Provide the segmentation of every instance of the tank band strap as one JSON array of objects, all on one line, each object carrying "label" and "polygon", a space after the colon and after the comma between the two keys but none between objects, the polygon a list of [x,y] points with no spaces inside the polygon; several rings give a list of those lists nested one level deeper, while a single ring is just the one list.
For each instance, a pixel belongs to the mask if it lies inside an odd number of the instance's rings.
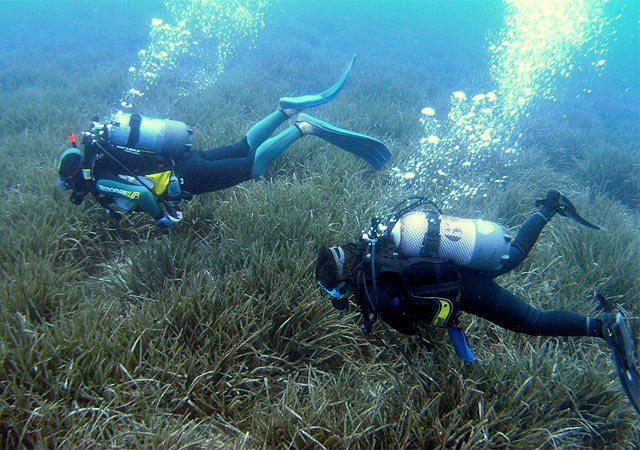
[{"label": "tank band strap", "polygon": [[433,212],[427,212],[427,232],[424,234],[421,251],[421,255],[431,258],[437,257],[440,243],[440,217],[439,213]]},{"label": "tank band strap", "polygon": [[131,114],[129,123],[130,129],[129,137],[128,138],[127,147],[131,148],[135,148],[135,146],[138,142],[140,138],[140,130],[141,126],[142,118],[139,114]]}]

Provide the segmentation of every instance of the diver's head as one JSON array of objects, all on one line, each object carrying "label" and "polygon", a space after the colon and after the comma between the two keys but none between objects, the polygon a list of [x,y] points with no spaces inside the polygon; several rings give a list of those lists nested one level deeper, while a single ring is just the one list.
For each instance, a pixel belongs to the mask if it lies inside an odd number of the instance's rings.
[{"label": "diver's head", "polygon": [[73,189],[73,182],[75,178],[81,174],[81,170],[82,154],[80,150],[76,148],[69,148],[62,152],[59,159],[58,172],[60,180],[59,184],[69,189]]},{"label": "diver's head", "polygon": [[347,244],[342,246],[335,246],[331,247],[325,246],[319,248],[316,263],[316,275],[317,283],[323,292],[330,296],[333,306],[339,309],[345,309],[348,305],[348,300],[352,293],[351,269],[353,268],[355,260],[355,244]]},{"label": "diver's head", "polygon": [[88,191],[82,173],[82,154],[80,150],[76,148],[69,148],[61,153],[59,160],[58,171],[59,178],[57,185],[61,187],[65,190],[71,190],[72,192],[70,199],[73,204],[81,204]]}]

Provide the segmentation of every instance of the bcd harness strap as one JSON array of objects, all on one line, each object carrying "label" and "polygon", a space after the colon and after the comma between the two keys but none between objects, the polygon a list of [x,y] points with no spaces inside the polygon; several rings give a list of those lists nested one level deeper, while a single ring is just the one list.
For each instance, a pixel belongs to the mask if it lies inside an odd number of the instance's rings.
[{"label": "bcd harness strap", "polygon": [[431,258],[436,258],[438,254],[440,242],[440,215],[435,212],[427,212],[427,231],[423,238],[421,253],[424,256]]}]

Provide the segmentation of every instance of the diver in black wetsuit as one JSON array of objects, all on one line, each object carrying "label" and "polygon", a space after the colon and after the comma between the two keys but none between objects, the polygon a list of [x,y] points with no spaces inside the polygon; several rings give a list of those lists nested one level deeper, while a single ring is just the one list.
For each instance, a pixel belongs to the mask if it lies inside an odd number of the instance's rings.
[{"label": "diver in black wetsuit", "polygon": [[[271,161],[277,158],[295,141],[306,135],[314,135],[360,157],[379,171],[391,156],[389,149],[381,142],[371,137],[339,128],[300,112],[307,108],[322,105],[335,97],[345,84],[354,62],[355,56],[336,83],[320,94],[281,98],[278,109],[250,128],[246,135],[237,143],[205,151],[196,151],[191,148],[193,132],[186,124],[177,121],[156,119],[133,114],[115,114],[105,124],[94,118],[90,131],[83,133],[83,153],[76,146],[74,137],[71,142],[73,146],[62,153],[58,170],[60,187],[73,191],[69,199],[78,205],[89,192],[112,216],[120,217],[122,211],[138,209],[151,215],[158,226],[165,228],[175,225],[183,218],[179,206],[182,199],[189,199],[194,195],[221,190],[262,175]],[[296,115],[295,122],[276,135],[270,137],[278,127]]]},{"label": "diver in black wetsuit", "polygon": [[602,229],[580,217],[572,203],[557,191],[551,189],[545,198],[536,202],[539,209],[521,227],[513,241],[506,235],[502,227],[492,222],[451,217],[438,212],[429,212],[415,209],[425,202],[416,202],[397,212],[385,223],[373,217],[371,226],[357,242],[334,247],[321,247],[318,252],[316,275],[320,289],[330,296],[333,306],[344,310],[353,296],[362,313],[362,331],[369,333],[376,319],[405,334],[414,334],[424,327],[446,327],[456,353],[469,363],[476,360],[457,321],[458,312],[463,311],[486,319],[510,331],[543,336],[591,336],[605,339],[611,348],[622,385],[633,405],[640,415],[640,375],[634,339],[626,321],[620,313],[610,313],[597,317],[588,317],[566,310],[542,311],[528,304],[496,283],[493,279],[514,269],[526,258],[546,223],[557,213],[591,228]]}]

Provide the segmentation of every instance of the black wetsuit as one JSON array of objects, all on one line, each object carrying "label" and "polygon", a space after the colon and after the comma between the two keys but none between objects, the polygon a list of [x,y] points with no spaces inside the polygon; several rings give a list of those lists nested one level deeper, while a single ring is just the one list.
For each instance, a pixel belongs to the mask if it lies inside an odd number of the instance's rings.
[{"label": "black wetsuit", "polygon": [[542,311],[530,305],[495,282],[494,278],[512,270],[524,260],[535,243],[546,222],[540,214],[535,214],[522,225],[511,245],[507,262],[502,269],[494,272],[480,272],[468,270],[461,270],[462,280],[459,306],[460,310],[482,317],[503,328],[532,335],[551,336],[589,336],[586,317],[579,314],[563,310]]},{"label": "black wetsuit", "polygon": [[191,151],[175,161],[175,173],[181,180],[183,189],[193,194],[200,194],[229,188],[252,178],[251,173],[253,165],[255,152],[248,144],[246,138],[236,143],[204,151]]},{"label": "black wetsuit", "polygon": [[[540,214],[535,214],[524,223],[510,246],[508,260],[500,270],[491,272],[482,272],[459,267],[452,263],[438,265],[438,270],[444,274],[438,277],[443,282],[451,282],[458,277],[460,287],[454,292],[450,289],[436,295],[452,300],[454,310],[450,318],[446,321],[445,326],[450,326],[457,311],[463,311],[486,319],[505,329],[532,335],[553,336],[600,336],[600,327],[593,326],[590,332],[586,316],[563,310],[542,311],[530,305],[495,282],[494,278],[512,270],[524,260],[535,243],[546,221]],[[364,283],[362,276],[357,286],[355,296],[360,305],[374,303],[373,308],[383,321],[402,333],[413,334],[417,332],[419,327],[431,324],[437,305],[427,302],[417,301],[407,294],[410,288],[403,284],[406,277],[388,272],[376,279],[375,295],[369,295],[371,302],[367,300],[366,292],[374,292],[370,277]]]},{"label": "black wetsuit", "polygon": [[[168,200],[164,196],[166,187],[154,194],[140,183],[135,177],[143,178],[151,174],[172,171],[179,178],[181,191],[193,194],[200,194],[224,189],[250,179],[255,151],[249,146],[245,137],[237,143],[203,151],[191,150],[173,159],[148,153],[132,154],[121,151],[110,151],[111,156],[105,155],[95,161],[93,168],[94,183],[93,189],[97,199],[106,208],[120,198],[131,203],[130,207],[134,206],[150,215],[156,220],[163,216],[164,212],[158,200]],[[121,200],[119,206],[123,205]]]}]

